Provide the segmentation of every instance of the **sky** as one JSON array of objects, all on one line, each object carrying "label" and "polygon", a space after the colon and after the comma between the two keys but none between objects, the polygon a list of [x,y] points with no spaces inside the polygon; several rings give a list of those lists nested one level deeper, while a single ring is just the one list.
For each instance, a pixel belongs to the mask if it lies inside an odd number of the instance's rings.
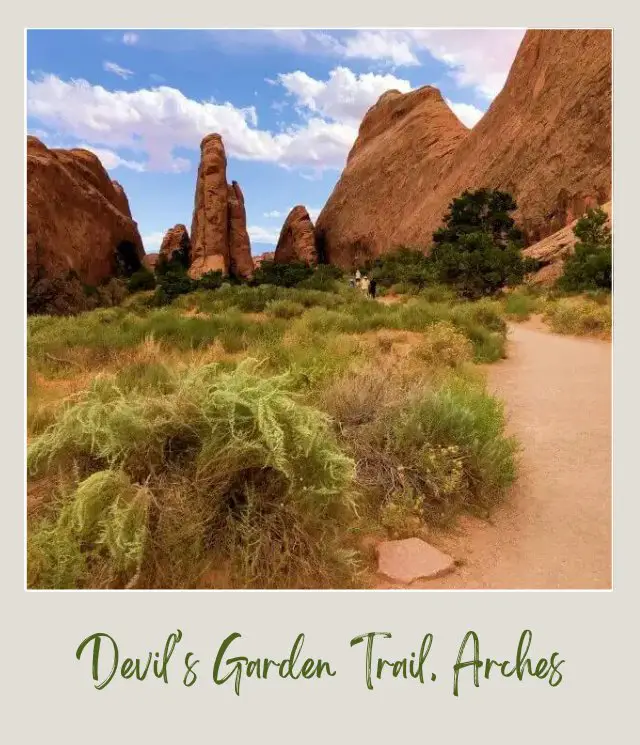
[{"label": "sky", "polygon": [[314,220],[336,184],[363,115],[387,89],[409,91],[424,85],[436,85],[460,120],[470,128],[477,123],[503,85],[525,30],[512,29],[470,30],[148,30],[32,30],[27,33],[27,130],[51,147],[86,147],[97,154],[112,178],[123,184],[147,252],[158,251],[165,230],[180,222],[190,229],[201,138],[215,131],[222,135],[228,159],[227,180],[239,182],[245,197],[248,229],[254,255],[273,249],[289,209],[303,203]]}]

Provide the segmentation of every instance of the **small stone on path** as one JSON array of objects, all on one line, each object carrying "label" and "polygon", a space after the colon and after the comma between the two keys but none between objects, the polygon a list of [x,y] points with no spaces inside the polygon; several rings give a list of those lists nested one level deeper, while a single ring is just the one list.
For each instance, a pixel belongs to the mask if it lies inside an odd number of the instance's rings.
[{"label": "small stone on path", "polygon": [[393,581],[409,584],[417,579],[433,579],[447,574],[453,570],[455,565],[454,559],[418,538],[410,538],[408,539],[381,542],[377,547],[378,563],[378,572],[384,575]]}]

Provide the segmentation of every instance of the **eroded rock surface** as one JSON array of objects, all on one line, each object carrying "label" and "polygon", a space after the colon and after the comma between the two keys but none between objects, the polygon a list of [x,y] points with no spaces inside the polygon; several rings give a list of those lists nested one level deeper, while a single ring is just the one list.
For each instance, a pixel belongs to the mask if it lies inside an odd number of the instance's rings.
[{"label": "eroded rock surface", "polygon": [[307,210],[304,206],[298,205],[290,211],[282,227],[275,253],[275,263],[281,263],[302,262],[314,266],[317,262],[314,227]]},{"label": "eroded rock surface", "polygon": [[402,245],[430,248],[432,233],[440,224],[450,201],[466,189],[497,188],[511,192],[520,206],[516,217],[531,244],[566,226],[592,206],[608,202],[611,196],[611,33],[606,30],[535,30],[526,32],[503,89],[475,128],[468,130],[457,119],[436,88],[426,87],[404,94],[394,91],[386,92],[364,117],[343,173],[316,223],[317,248],[329,262],[348,268]]}]

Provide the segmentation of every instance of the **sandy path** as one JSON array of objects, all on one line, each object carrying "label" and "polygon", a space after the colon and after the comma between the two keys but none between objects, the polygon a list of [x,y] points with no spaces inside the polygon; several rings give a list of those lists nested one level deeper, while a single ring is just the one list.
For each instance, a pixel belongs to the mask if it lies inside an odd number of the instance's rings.
[{"label": "sandy path", "polygon": [[488,368],[490,388],[505,401],[510,431],[516,434],[522,446],[519,477],[506,504],[495,513],[490,524],[466,517],[455,534],[433,542],[465,563],[453,574],[439,580],[413,583],[412,588],[609,588],[611,584],[611,344],[604,341],[555,335],[529,324],[510,327],[509,359]]}]

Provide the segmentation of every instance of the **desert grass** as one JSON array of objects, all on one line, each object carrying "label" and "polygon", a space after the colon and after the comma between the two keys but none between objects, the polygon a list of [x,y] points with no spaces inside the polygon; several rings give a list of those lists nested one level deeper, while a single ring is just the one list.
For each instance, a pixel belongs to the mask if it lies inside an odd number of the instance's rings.
[{"label": "desert grass", "polygon": [[593,298],[581,296],[555,299],[547,301],[544,305],[544,319],[555,333],[593,336],[606,339],[611,337],[612,325],[612,313],[610,297],[604,297]]},{"label": "desert grass", "polygon": [[357,587],[364,558],[356,540],[364,532],[420,535],[425,526],[450,524],[461,510],[485,514],[505,493],[514,470],[514,443],[503,435],[501,407],[485,390],[474,363],[495,361],[504,356],[506,325],[496,302],[459,303],[436,288],[432,296],[415,296],[388,305],[369,300],[343,286],[334,292],[309,289],[226,286],[179,297],[170,307],[150,309],[147,299],[67,318],[31,317],[28,324],[29,402],[29,487],[28,576],[32,587]]}]

